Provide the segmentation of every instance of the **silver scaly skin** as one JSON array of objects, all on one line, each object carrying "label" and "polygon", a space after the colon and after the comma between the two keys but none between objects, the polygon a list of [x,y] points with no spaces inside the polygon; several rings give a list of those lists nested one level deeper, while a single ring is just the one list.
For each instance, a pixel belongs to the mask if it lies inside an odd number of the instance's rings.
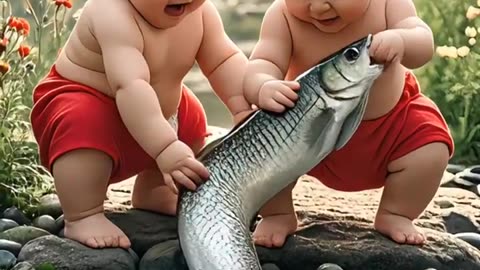
[{"label": "silver scaly skin", "polygon": [[371,85],[383,70],[382,66],[371,64],[368,49],[371,42],[371,34],[369,36],[348,46],[298,77],[301,88],[296,106],[280,114],[259,110],[254,113],[219,140],[208,145],[198,157],[211,173],[209,179],[194,192],[183,190],[179,200],[178,211],[178,230],[181,247],[190,270],[262,270],[249,230],[251,222],[262,205],[288,185],[310,170],[319,163],[331,152],[344,146],[356,130],[362,119]]}]

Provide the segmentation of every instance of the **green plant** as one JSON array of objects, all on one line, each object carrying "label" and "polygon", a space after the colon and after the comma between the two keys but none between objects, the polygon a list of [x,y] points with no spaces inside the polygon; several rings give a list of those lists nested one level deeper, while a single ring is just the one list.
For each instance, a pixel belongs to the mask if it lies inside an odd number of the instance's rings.
[{"label": "green plant", "polygon": [[52,63],[53,58],[48,57],[52,51],[58,51],[64,40],[66,29],[62,20],[58,19],[60,14],[65,13],[67,8],[72,6],[69,0],[49,0],[35,1],[35,6],[28,0],[23,1],[23,6],[33,21],[32,25],[27,19],[13,14],[11,2],[3,0],[0,4],[1,11],[0,16],[0,208],[15,206],[25,210],[28,214],[33,215],[40,196],[51,191],[53,187],[51,176],[39,163],[37,144],[32,139],[29,117],[32,90],[34,86]]},{"label": "green plant", "polygon": [[420,16],[431,26],[437,46],[434,58],[430,63],[417,72],[424,91],[439,107],[447,122],[454,138],[456,150],[451,162],[469,165],[480,163],[480,106],[480,83],[477,79],[480,74],[480,51],[476,45],[477,25],[475,18],[479,12],[473,5],[472,0],[457,0],[453,6],[451,0],[439,0],[433,1],[421,0],[416,3]]}]

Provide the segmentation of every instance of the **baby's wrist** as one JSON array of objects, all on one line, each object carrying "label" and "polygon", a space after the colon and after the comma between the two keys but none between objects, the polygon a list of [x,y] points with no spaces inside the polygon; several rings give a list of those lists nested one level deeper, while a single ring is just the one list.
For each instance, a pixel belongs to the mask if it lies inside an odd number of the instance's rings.
[{"label": "baby's wrist", "polygon": [[173,136],[175,137],[171,138],[163,144],[162,148],[156,153],[158,153],[155,158],[156,161],[158,162],[163,156],[163,155],[169,147],[173,145],[174,143],[178,141],[178,140],[177,136]]}]

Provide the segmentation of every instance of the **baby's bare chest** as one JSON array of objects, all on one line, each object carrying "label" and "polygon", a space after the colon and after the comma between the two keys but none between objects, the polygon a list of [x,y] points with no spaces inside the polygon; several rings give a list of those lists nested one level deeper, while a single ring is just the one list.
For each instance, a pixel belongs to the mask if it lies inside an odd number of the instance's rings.
[{"label": "baby's bare chest", "polygon": [[194,63],[203,38],[203,30],[201,18],[192,18],[174,28],[169,29],[165,31],[153,31],[150,29],[143,29],[144,41],[144,45],[143,54],[150,70],[152,77],[182,77],[190,70]]},{"label": "baby's bare chest", "polygon": [[387,29],[387,25],[385,16],[372,16],[366,15],[364,19],[348,26],[339,33],[323,33],[312,25],[307,25],[304,23],[293,20],[290,23],[291,33],[293,46],[290,64],[289,77],[295,77],[309,68],[317,64],[324,59],[335,53],[341,49],[356,41],[365,37],[370,34],[375,34]]}]

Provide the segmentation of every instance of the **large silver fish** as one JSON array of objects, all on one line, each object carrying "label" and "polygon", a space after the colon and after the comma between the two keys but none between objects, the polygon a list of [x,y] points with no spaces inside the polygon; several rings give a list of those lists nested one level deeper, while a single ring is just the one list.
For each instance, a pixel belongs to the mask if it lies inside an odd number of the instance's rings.
[{"label": "large silver fish", "polygon": [[190,270],[262,270],[251,236],[250,225],[261,206],[283,189],[322,161],[329,153],[344,146],[356,130],[363,116],[371,86],[384,68],[371,63],[368,51],[372,36],[370,35],[346,47],[301,75],[297,79],[301,86],[296,106],[280,114],[259,110],[249,116],[218,141],[213,142],[202,151],[198,157],[211,173],[209,179],[194,192],[184,190],[180,196],[178,208],[178,229],[180,244]]}]

